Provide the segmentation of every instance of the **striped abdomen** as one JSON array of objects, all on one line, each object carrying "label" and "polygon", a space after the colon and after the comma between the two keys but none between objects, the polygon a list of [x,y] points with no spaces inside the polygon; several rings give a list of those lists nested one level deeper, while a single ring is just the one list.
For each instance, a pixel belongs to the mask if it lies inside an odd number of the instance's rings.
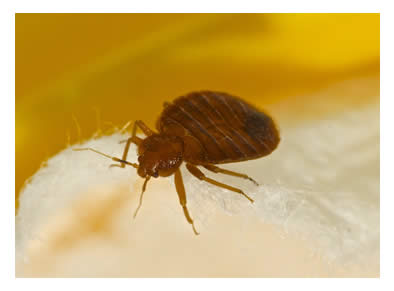
[{"label": "striped abdomen", "polygon": [[193,161],[199,164],[215,164],[235,162],[258,158],[270,154],[277,146],[280,140],[278,131],[271,117],[236,97],[231,96],[225,93],[203,91],[201,92],[194,92],[176,99],[165,108],[158,121],[158,130],[162,133],[181,136],[185,136],[189,135],[193,137],[197,140],[204,153],[204,157],[199,161]]}]

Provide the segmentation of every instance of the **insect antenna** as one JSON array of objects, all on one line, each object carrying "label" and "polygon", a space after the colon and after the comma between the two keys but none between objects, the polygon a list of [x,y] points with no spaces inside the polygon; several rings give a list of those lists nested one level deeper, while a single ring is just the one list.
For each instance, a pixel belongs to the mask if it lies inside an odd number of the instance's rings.
[{"label": "insect antenna", "polygon": [[148,182],[151,176],[147,176],[145,180],[143,185],[142,190],[140,197],[139,204],[134,214],[133,218],[135,219],[136,216],[142,204],[143,195],[146,189],[147,182]]},{"label": "insect antenna", "polygon": [[129,162],[106,154],[92,148],[74,148],[73,151],[92,151],[96,153],[111,159],[114,161],[119,162],[124,164],[129,165],[137,169],[138,169],[138,164]]}]

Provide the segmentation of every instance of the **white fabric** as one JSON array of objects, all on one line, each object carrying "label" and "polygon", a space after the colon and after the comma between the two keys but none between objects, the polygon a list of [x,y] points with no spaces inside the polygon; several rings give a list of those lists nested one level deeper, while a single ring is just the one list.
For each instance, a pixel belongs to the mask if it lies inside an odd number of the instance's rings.
[{"label": "white fabric", "polygon": [[[68,148],[50,159],[35,175],[21,192],[19,213],[16,219],[17,276],[239,276],[315,276],[379,274],[379,108],[377,104],[353,111],[335,115],[330,119],[301,124],[281,130],[281,142],[279,148],[270,156],[254,161],[224,165],[228,169],[248,174],[260,183],[258,187],[248,181],[202,170],[210,177],[242,189],[256,201],[253,205],[244,197],[198,180],[182,169],[190,212],[201,235],[196,237],[184,218],[175,190],[172,177],[149,180],[142,206],[136,220],[131,218],[137,204],[143,181],[133,168],[107,168],[113,161],[91,152],[75,152]],[[307,271],[284,268],[286,258],[278,259],[282,266],[268,268],[272,262],[256,262],[259,252],[264,253],[263,260],[271,253],[293,257],[301,264],[297,249],[291,249],[293,245],[300,245],[302,258],[307,260],[309,250],[323,268],[318,268],[311,262]],[[91,140],[75,147],[92,147],[110,155],[121,157],[124,145],[117,143],[128,136],[114,135]],[[104,230],[87,231],[86,221],[93,218],[100,221],[106,219]],[[193,252],[215,256],[217,266],[208,265],[193,256]],[[137,162],[136,148],[131,146],[128,161]],[[346,271],[346,265],[357,266],[357,272]],[[166,265],[165,260],[179,260],[178,265]],[[109,215],[105,210],[112,202],[114,206]],[[59,251],[59,241],[68,246]],[[121,187],[126,194],[115,194]],[[280,237],[289,243],[280,245]],[[337,273],[335,265],[345,270]],[[208,249],[196,250],[204,244]],[[326,268],[332,262],[335,269]],[[261,245],[272,240],[272,245]],[[189,245],[179,246],[185,240]],[[241,261],[238,267],[234,257]],[[100,258],[101,264],[95,261],[95,257]],[[229,251],[221,255],[221,250]],[[162,259],[161,264],[154,260]],[[287,246],[291,251],[284,251]],[[142,266],[142,259],[147,267]],[[191,264],[190,270],[185,266]],[[214,242],[223,239],[219,244]]]}]

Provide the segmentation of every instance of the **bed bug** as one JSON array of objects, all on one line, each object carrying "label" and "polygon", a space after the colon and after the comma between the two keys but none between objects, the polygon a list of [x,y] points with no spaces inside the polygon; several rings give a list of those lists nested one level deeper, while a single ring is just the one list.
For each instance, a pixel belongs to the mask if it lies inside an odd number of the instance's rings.
[{"label": "bed bug", "polygon": [[[277,146],[280,140],[278,129],[271,117],[241,99],[222,92],[202,91],[190,93],[177,98],[171,103],[164,103],[164,109],[159,118],[156,125],[157,132],[151,129],[141,120],[135,120],[131,137],[127,139],[122,158],[118,158],[107,155],[92,148],[83,148],[74,150],[90,150],[107,157],[121,164],[112,165],[124,168],[127,164],[137,169],[138,175],[145,179],[142,189],[139,204],[135,212],[134,218],[142,204],[143,193],[150,178],[165,177],[173,175],[178,196],[186,219],[192,226],[194,233],[198,234],[188,210],[187,205],[186,194],[180,169],[181,165],[184,161],[189,172],[197,178],[219,187],[224,188],[242,195],[253,203],[254,201],[240,189],[221,183],[206,176],[197,166],[200,166],[215,173],[221,173],[250,180],[258,185],[256,181],[247,175],[220,168],[214,165],[256,159],[270,154]],[[126,161],[131,142],[138,146],[138,164]],[[143,140],[135,134],[138,126],[146,136]]]}]

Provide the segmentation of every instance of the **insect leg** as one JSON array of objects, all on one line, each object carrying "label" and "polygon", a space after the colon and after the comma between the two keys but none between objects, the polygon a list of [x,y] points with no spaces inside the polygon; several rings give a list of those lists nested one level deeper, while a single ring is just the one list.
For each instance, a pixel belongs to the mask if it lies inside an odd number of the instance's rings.
[{"label": "insect leg", "polygon": [[204,165],[204,168],[216,173],[222,173],[228,175],[234,176],[250,180],[251,181],[256,185],[258,186],[259,184],[253,179],[247,175],[245,174],[239,173],[224,169],[218,167],[213,165]]},{"label": "insect leg", "polygon": [[[126,143],[123,154],[122,159],[126,161],[130,145],[132,142],[138,146],[142,141],[142,139],[136,136],[137,126],[143,131],[145,135],[149,136],[153,134],[153,132],[143,121],[139,120],[138,120],[134,122],[132,133],[132,137],[126,140]],[[119,167],[124,168],[126,164],[121,163],[120,165],[118,164],[111,164],[110,167]]]},{"label": "insect leg", "polygon": [[237,188],[230,186],[226,184],[221,183],[215,180],[209,178],[204,175],[206,174],[203,173],[194,165],[187,163],[186,166],[190,173],[199,179],[207,182],[216,186],[227,189],[231,191],[236,192],[246,197],[249,201],[253,203],[255,201],[247,195],[241,190]]},{"label": "insect leg", "polygon": [[186,199],[186,195],[183,181],[181,173],[179,168],[178,168],[175,173],[175,179],[174,177],[176,189],[179,197],[180,203],[182,205],[185,217],[186,217],[186,219],[192,226],[194,232],[197,236],[199,234],[196,230],[194,226],[194,223],[188,211],[186,204],[187,203]]},{"label": "insect leg", "polygon": [[[142,140],[142,139],[139,138],[135,136],[130,137],[132,138],[127,139],[122,158],[122,160],[126,160],[127,158],[128,153],[130,145],[132,142],[136,144],[137,145],[139,145]],[[120,165],[118,164],[111,164],[110,167],[119,167],[124,168],[125,166],[125,164],[121,163]]]},{"label": "insect leg", "polygon": [[136,121],[135,122],[133,126],[132,135],[132,136],[136,136],[137,125],[142,131],[143,131],[145,135],[150,136],[154,134],[154,133],[143,121],[139,120],[138,120]]}]

